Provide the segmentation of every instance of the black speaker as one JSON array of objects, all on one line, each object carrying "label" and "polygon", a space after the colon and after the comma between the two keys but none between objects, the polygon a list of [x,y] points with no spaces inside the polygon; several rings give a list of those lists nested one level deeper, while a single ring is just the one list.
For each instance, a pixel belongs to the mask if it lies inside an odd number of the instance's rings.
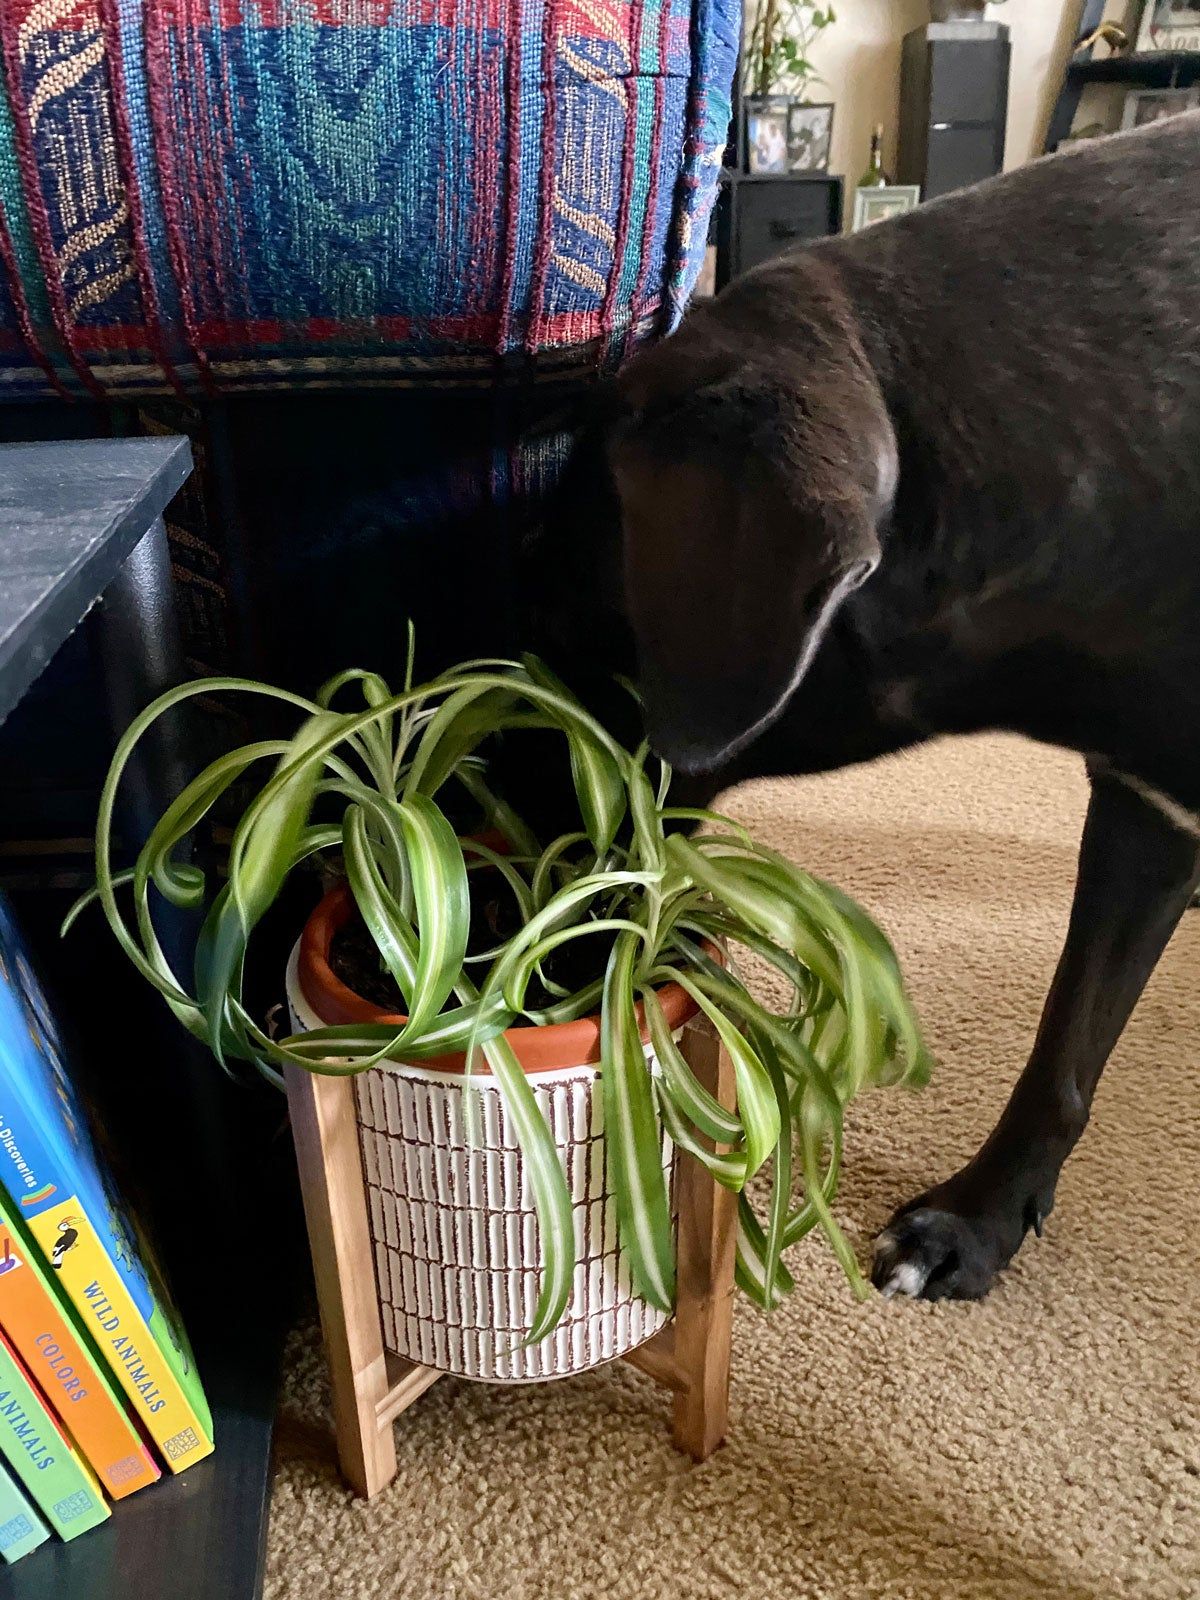
[{"label": "black speaker", "polygon": [[1009,28],[992,22],[935,23],[908,33],[903,40],[897,182],[920,185],[926,201],[996,174],[1003,168],[1010,59]]}]

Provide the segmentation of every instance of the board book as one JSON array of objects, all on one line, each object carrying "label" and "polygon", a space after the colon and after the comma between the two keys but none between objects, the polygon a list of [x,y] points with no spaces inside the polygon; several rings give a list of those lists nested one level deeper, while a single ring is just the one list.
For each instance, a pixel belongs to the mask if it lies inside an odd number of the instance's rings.
[{"label": "board book", "polygon": [[161,1474],[102,1363],[76,1325],[73,1314],[40,1260],[40,1254],[16,1220],[15,1209],[7,1191],[0,1187],[0,1326],[110,1497],[117,1500],[158,1479]]},{"label": "board book", "polygon": [[70,1540],[108,1518],[111,1514],[97,1479],[42,1400],[36,1386],[4,1336],[0,1332],[0,1452],[51,1528],[65,1539]]},{"label": "board book", "polygon": [[12,1564],[48,1540],[49,1534],[47,1527],[7,1467],[0,1460],[0,1558]]},{"label": "board book", "polygon": [[142,1250],[91,1140],[85,1111],[66,1069],[56,1029],[9,910],[0,897],[0,1178],[54,1278],[68,1297],[169,1469],[178,1472],[209,1454],[213,1447],[211,1416],[187,1341],[146,1252]]}]

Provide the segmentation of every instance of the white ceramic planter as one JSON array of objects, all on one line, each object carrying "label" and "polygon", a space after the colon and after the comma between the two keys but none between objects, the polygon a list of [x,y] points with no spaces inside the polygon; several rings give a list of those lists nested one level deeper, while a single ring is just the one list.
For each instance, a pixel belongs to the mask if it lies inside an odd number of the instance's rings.
[{"label": "white ceramic planter", "polygon": [[[624,1355],[654,1335],[668,1318],[632,1291],[626,1255],[618,1245],[614,1202],[606,1186],[603,1114],[597,1066],[567,1062],[560,1067],[527,1073],[564,1161],[574,1208],[577,1260],[572,1296],[565,1316],[553,1333],[527,1348],[520,1343],[532,1326],[542,1256],[537,1219],[499,1090],[488,1073],[452,1071],[443,1066],[388,1064],[367,1071],[354,1080],[385,1344],[414,1362],[474,1379],[501,1382],[538,1381],[574,1374]],[[289,963],[287,989],[293,1024],[299,1030],[323,1025],[301,982],[299,944]],[[477,1143],[468,1140],[466,1095],[478,1096]],[[664,1133],[662,1165],[671,1179],[675,1151]]]}]

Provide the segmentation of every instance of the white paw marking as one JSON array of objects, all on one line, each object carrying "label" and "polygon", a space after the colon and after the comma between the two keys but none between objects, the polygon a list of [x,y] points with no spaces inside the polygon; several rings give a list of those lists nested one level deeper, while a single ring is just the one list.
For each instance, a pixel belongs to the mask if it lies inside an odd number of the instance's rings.
[{"label": "white paw marking", "polygon": [[928,1274],[926,1269],[914,1262],[901,1262],[893,1270],[883,1291],[885,1298],[890,1298],[897,1294],[901,1294],[911,1298],[917,1298],[924,1287]]}]

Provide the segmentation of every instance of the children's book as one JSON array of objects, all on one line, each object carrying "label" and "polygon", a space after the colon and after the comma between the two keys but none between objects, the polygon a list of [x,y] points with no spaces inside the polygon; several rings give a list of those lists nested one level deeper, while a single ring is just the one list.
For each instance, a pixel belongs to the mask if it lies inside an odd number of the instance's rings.
[{"label": "children's book", "polygon": [[29,1500],[4,1464],[0,1460],[0,1558],[12,1564],[49,1539],[48,1529]]},{"label": "children's book", "polygon": [[111,1514],[95,1476],[43,1402],[34,1383],[6,1339],[0,1333],[0,1452],[51,1528],[68,1541],[108,1518]]},{"label": "children's book", "polygon": [[6,1191],[0,1187],[0,1325],[50,1405],[92,1467],[109,1497],[117,1500],[158,1479],[161,1474],[99,1358],[76,1324],[70,1306],[40,1261],[40,1252],[17,1221],[13,1204]]},{"label": "children's book", "polygon": [[0,898],[0,1178],[50,1270],[117,1379],[136,1416],[172,1471],[180,1471],[213,1451],[211,1417],[189,1347],[147,1253],[141,1249],[89,1135],[86,1115],[68,1073],[54,1023],[9,910]]}]

